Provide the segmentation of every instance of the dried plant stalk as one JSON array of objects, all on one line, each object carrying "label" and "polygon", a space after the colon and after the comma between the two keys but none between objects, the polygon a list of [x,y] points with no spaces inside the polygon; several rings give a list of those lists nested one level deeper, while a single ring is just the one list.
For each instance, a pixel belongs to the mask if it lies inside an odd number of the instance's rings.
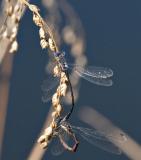
[{"label": "dried plant stalk", "polygon": [[[87,57],[84,55],[86,42],[83,26],[79,17],[76,13],[72,6],[70,5],[68,1],[64,0],[56,1],[58,0],[53,0],[45,1],[47,0],[42,0],[43,4],[47,11],[47,14],[45,19],[49,25],[52,29],[57,41],[57,45],[59,46],[63,44],[64,44],[70,48],[70,53],[73,57],[75,61],[75,63],[79,64],[83,67],[85,65],[87,61]],[[45,152],[45,150],[40,150],[38,145],[35,143],[28,158],[28,160],[35,159],[42,159],[43,156]],[[74,96],[75,101],[77,100],[79,92],[78,83],[79,85],[79,80],[80,78],[75,75],[75,79],[74,76],[74,72],[70,73],[70,77],[75,97]],[[49,123],[46,123],[53,118],[51,118],[52,108],[51,108],[49,113],[46,118],[44,125],[45,126],[49,126]],[[71,103],[70,93],[66,93],[65,101],[69,104]],[[46,65],[46,69],[48,72],[48,68],[50,68],[50,62],[49,60],[49,64]],[[44,126],[40,133],[40,135],[43,131],[45,127]],[[60,25],[63,21],[64,26]],[[59,12],[63,13],[63,17],[62,18],[62,14]],[[55,25],[55,30],[54,28]]]},{"label": "dried plant stalk", "polygon": [[25,10],[25,8],[21,3],[20,1],[12,0],[6,0],[3,4],[7,7],[3,7],[7,9],[5,10],[6,14],[6,17],[5,21],[0,30],[0,63],[1,63],[4,57],[7,53],[12,53],[18,50],[18,44],[16,38],[18,30],[19,24],[19,22]]},{"label": "dried plant stalk", "polygon": [[128,159],[136,160],[140,160],[141,158],[141,146],[134,140],[130,137],[122,130],[115,125],[107,118],[103,115],[95,110],[93,107],[82,107],[81,111],[79,112],[79,116],[82,121],[88,124],[96,129],[100,131],[104,131],[106,130],[108,134],[112,133],[111,134],[117,137],[122,135],[120,133],[124,134],[128,139],[125,143],[119,143],[118,141],[114,141],[113,139],[112,143],[113,143],[121,149],[123,153],[127,155],[130,158]]},{"label": "dried plant stalk", "polygon": [[20,20],[25,10],[25,9],[18,0],[3,0],[2,5],[2,9],[0,17],[2,19],[0,23],[1,24],[0,27],[0,115],[1,119],[0,128],[0,158],[1,160],[2,147],[4,130],[5,126],[6,115],[8,102],[9,86],[10,77],[12,70],[13,55],[7,53],[12,53],[16,51],[18,46],[16,39],[19,23]]},{"label": "dried plant stalk", "polygon": [[8,101],[9,95],[9,87],[10,83],[9,83],[11,75],[12,70],[13,56],[12,54],[7,54],[4,59],[2,65],[1,63],[0,74],[0,122],[1,120],[0,125],[0,158],[1,160],[2,148],[4,135],[5,125],[7,110]]},{"label": "dried plant stalk", "polygon": [[[61,97],[66,95],[66,91],[68,86],[68,79],[66,73],[62,71],[62,70],[58,64],[57,64],[54,69],[54,76],[55,76],[60,78],[60,83],[56,91],[52,97],[52,105],[54,109],[54,110],[52,113],[52,121],[49,126],[49,127],[45,129],[44,133],[40,137],[38,140],[38,144],[39,142],[43,148],[46,148],[53,135],[53,131],[57,126],[56,122],[56,118],[60,117],[62,110],[63,109],[61,104]],[[45,22],[39,12],[40,11],[38,7],[35,5],[29,3],[25,0],[20,0],[23,4],[27,6],[29,10],[33,13],[33,21],[35,24],[35,25],[39,27],[40,44],[41,44],[42,49],[49,48],[51,52],[58,52],[59,50],[51,30],[47,23]],[[57,59],[56,60],[57,62]]]}]

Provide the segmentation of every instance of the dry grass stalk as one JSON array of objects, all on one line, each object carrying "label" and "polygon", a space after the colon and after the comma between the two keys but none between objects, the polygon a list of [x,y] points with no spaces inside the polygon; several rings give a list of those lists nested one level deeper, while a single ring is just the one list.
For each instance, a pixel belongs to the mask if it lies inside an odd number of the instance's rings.
[{"label": "dry grass stalk", "polygon": [[21,3],[20,1],[6,0],[4,3],[5,6],[7,6],[3,8],[5,8],[6,17],[4,22],[1,28],[0,29],[0,59],[0,63],[1,63],[4,57],[7,53],[12,53],[18,50],[18,44],[16,38],[18,30],[19,22],[23,14],[25,9]]},{"label": "dry grass stalk", "polygon": [[[57,45],[59,48],[62,44],[64,45],[65,44],[69,49],[70,47],[70,53],[73,58],[75,63],[79,64],[84,67],[85,64],[86,66],[87,61],[87,57],[84,55],[86,47],[86,40],[84,31],[83,26],[79,17],[74,9],[69,2],[70,1],[62,0],[58,0],[60,1],[55,0],[51,0],[45,1],[47,0],[42,0],[43,5],[47,11],[46,13],[45,20],[51,28],[56,39]],[[45,151],[40,149],[37,143],[35,143],[28,157],[28,160],[32,160],[33,159],[37,160],[42,159],[43,155],[44,155]],[[79,82],[80,78],[77,76],[74,77],[74,71],[72,71],[70,75],[71,82],[73,89],[74,96],[74,100],[76,101],[79,95]],[[42,134],[45,128],[45,126],[49,126],[51,119],[52,107],[51,107],[49,112],[46,117],[46,119],[42,128],[40,134]],[[71,104],[71,99],[70,94],[71,93],[67,92],[65,98],[65,103],[70,104]],[[50,71],[49,69],[52,65],[50,61],[49,62],[46,66],[46,72]],[[63,26],[61,25],[64,24]],[[55,25],[55,30],[54,28]]]},{"label": "dry grass stalk", "polygon": [[7,112],[8,100],[9,96],[10,80],[12,69],[13,55],[11,54],[7,54],[4,59],[1,65],[0,72],[0,158],[1,160],[3,145],[4,133],[5,129],[5,125]]},{"label": "dry grass stalk", "polygon": [[[53,135],[53,131],[57,126],[56,122],[55,121],[61,114],[63,108],[62,107],[60,103],[61,103],[61,97],[66,95],[66,91],[68,86],[68,80],[66,75],[65,72],[62,71],[59,65],[56,65],[54,69],[54,76],[59,77],[60,79],[60,83],[57,89],[52,98],[52,105],[54,109],[53,113],[52,114],[52,121],[49,126],[50,127],[46,128],[42,136],[38,139],[38,143],[40,143],[43,148],[46,148],[49,142]],[[33,13],[33,21],[35,24],[35,25],[39,27],[40,44],[41,44],[42,49],[49,48],[51,52],[58,52],[59,50],[51,30],[50,28],[45,21],[44,21],[39,12],[39,8],[35,5],[29,3],[25,0],[20,0],[23,4],[27,6],[29,10]]]},{"label": "dry grass stalk", "polygon": [[11,73],[13,58],[13,54],[9,54],[7,53],[12,53],[16,51],[18,47],[18,45],[16,39],[19,23],[20,20],[24,12],[25,8],[21,4],[19,1],[15,0],[3,0],[2,5],[2,10],[0,14],[1,21],[0,30],[0,96],[0,115],[1,119],[0,130],[0,158],[1,160],[2,147],[3,139],[6,117],[9,94],[9,84]]}]

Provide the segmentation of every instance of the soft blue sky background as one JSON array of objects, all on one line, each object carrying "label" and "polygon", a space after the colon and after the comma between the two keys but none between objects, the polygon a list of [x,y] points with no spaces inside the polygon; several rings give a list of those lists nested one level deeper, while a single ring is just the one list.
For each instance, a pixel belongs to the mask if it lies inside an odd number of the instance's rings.
[{"label": "soft blue sky background", "polygon": [[[140,125],[141,117],[141,70],[140,72],[141,64],[141,4],[141,0],[117,0],[119,1],[111,0],[94,0],[80,1],[70,0],[69,2],[72,4],[80,17],[84,26],[86,32],[87,46],[86,53],[89,61],[88,63],[92,65],[111,67],[114,71],[114,78],[113,76],[114,83],[113,87],[108,88],[100,87],[90,84],[82,80],[80,92],[81,91],[80,97],[77,104],[77,108],[73,116],[76,117],[81,106],[89,105],[92,106],[111,120],[118,126],[120,127],[138,142],[141,143],[141,129]],[[43,54],[39,44],[38,33],[38,29],[33,25],[31,13],[27,11],[22,20],[19,32],[18,39],[20,45],[19,50],[15,57],[11,82],[11,88],[5,136],[3,157],[2,160],[25,160],[42,126],[50,106],[41,102],[41,84],[44,77],[44,68],[47,61],[47,56]],[[42,160],[50,159],[51,160],[75,159],[80,160],[129,160],[125,155],[118,156],[107,153],[96,148],[86,143],[82,142],[77,153],[73,154],[67,152],[59,157],[53,157],[48,151]],[[85,96],[88,94],[89,92],[89,96]]]}]

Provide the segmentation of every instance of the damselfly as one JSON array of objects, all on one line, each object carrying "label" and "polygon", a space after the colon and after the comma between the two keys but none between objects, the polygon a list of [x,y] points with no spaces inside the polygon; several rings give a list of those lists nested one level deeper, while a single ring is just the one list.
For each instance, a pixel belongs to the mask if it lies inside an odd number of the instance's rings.
[{"label": "damselfly", "polygon": [[[69,124],[66,120],[66,118],[62,118],[64,119],[58,119],[58,123],[57,121],[58,126],[54,131],[54,135],[53,133],[55,144],[52,146],[51,151],[53,155],[57,156],[61,154],[66,150],[74,152],[77,150],[79,143],[78,139],[76,137],[75,133],[79,136],[85,140],[89,143],[99,148],[111,153],[116,154],[121,154],[121,150],[115,145],[112,142],[124,143],[127,139],[125,135],[123,133],[119,133],[118,137],[112,134],[107,134],[106,132],[102,131],[102,132],[95,129],[85,128],[81,127],[77,127]],[[71,143],[71,146],[69,141],[70,141],[71,140],[75,143],[72,145]]]},{"label": "damselfly", "polygon": [[[83,68],[82,66],[75,64],[68,64],[66,61],[65,57],[65,53],[64,52],[60,52],[58,53],[54,53],[54,55],[56,58],[60,67],[62,70],[63,71],[67,72],[68,77],[69,76],[69,72],[72,70],[80,77],[94,84],[102,86],[112,86],[113,83],[111,79],[110,79],[113,75],[113,71],[109,68],[100,67],[90,66]],[[48,75],[47,79],[43,82],[42,86],[43,96],[42,98],[43,102],[47,102],[51,99],[52,93],[53,95],[54,89],[59,83],[59,79],[56,77],[50,76]],[[70,83],[71,85],[71,82]]]}]

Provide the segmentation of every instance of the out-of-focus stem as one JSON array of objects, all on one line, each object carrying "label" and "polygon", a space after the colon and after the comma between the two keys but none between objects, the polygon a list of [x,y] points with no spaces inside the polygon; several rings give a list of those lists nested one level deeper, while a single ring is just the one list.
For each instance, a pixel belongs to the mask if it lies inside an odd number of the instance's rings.
[{"label": "out-of-focus stem", "polygon": [[[17,32],[14,32],[15,31],[15,27],[18,27],[19,23],[19,19],[20,20],[24,12],[25,8],[23,6],[21,10],[20,6],[19,1],[15,0],[10,1],[10,0],[8,1],[3,1],[3,9],[4,7],[3,13],[5,9],[6,11],[7,9],[7,16],[5,17],[0,17],[4,20],[4,22],[6,17],[6,27],[3,23],[4,31],[0,33],[0,158],[1,160],[2,150],[2,145],[4,136],[4,132],[6,117],[8,100],[9,90],[10,78],[12,69],[13,55],[14,54],[10,54],[9,51],[11,48],[12,43],[14,42],[16,38]],[[10,36],[14,33],[14,38],[13,36],[12,40]],[[14,9],[16,10],[12,11],[11,8],[11,7],[15,7]],[[4,34],[5,31],[7,31],[7,35]],[[1,13],[2,16],[6,14]],[[0,27],[2,27],[1,24]],[[9,16],[8,14],[9,11]],[[11,16],[10,14],[11,12]],[[18,21],[16,21],[17,19]],[[7,8],[8,7],[10,8]]]},{"label": "out-of-focus stem", "polygon": [[120,133],[124,134],[127,138],[127,140],[125,142],[121,143],[117,141],[112,141],[112,143],[113,143],[121,149],[123,153],[127,155],[130,159],[135,160],[141,160],[141,146],[125,133],[119,128],[115,126],[112,122],[101,114],[99,113],[94,109],[90,107],[85,107],[80,110],[80,112],[79,116],[82,121],[88,124],[96,129],[101,131],[105,131],[109,134],[111,134],[115,137],[120,138],[121,134]]},{"label": "out-of-focus stem", "polygon": [[[7,13],[7,15],[2,19],[6,19],[6,24],[3,24],[3,26],[0,26],[1,27],[4,27],[4,31],[1,33],[0,34],[0,63],[1,65],[2,61],[7,53],[9,53],[9,51],[11,48],[11,46],[16,39],[17,32],[19,24],[19,22],[25,10],[25,7],[20,4],[19,1],[14,0],[12,1],[4,1],[3,6],[4,4],[3,8],[7,11],[2,11]],[[14,29],[17,28],[17,30]],[[3,15],[5,15],[4,13]],[[1,28],[0,29],[1,31]]]},{"label": "out-of-focus stem", "polygon": [[4,132],[6,117],[7,107],[9,94],[9,90],[10,78],[12,69],[13,55],[11,54],[7,54],[4,59],[4,60],[0,69],[0,158],[1,160],[2,146],[4,134]]},{"label": "out-of-focus stem", "polygon": [[[47,150],[43,150],[39,145],[40,144],[35,143],[35,144],[32,149],[30,154],[28,155],[27,160],[41,160],[43,156],[46,151]],[[53,110],[53,108],[51,107],[45,122],[40,134],[38,135],[42,135],[41,134],[48,125],[49,127],[50,122],[51,124],[52,119],[51,114]]]}]

